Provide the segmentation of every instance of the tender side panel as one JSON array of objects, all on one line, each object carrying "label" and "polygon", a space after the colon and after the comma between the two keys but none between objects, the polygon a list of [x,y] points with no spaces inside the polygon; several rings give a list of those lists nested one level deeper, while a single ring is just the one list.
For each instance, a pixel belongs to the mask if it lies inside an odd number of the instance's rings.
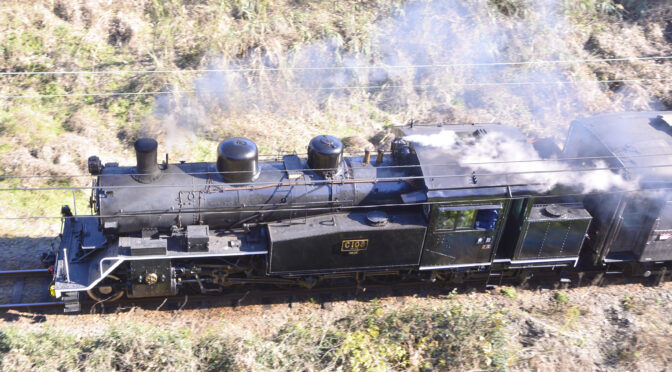
[{"label": "tender side panel", "polygon": [[642,192],[641,195],[632,196],[624,200],[621,206],[617,211],[614,221],[614,227],[611,231],[605,245],[605,262],[620,262],[637,261],[643,254],[647,247],[649,236],[660,209],[656,201],[646,197],[646,192]]},{"label": "tender side panel", "polygon": [[639,258],[639,261],[643,262],[656,261],[663,261],[672,260],[672,201],[666,201],[662,207],[659,217],[655,221],[651,232]]},{"label": "tender side panel", "polygon": [[286,223],[272,224],[268,226],[270,238],[270,255],[269,274],[326,273],[334,271],[355,271],[418,266],[426,227],[426,221],[421,213],[391,213],[387,224],[380,226],[373,226],[367,223],[366,212],[312,217],[298,223]]},{"label": "tender side panel", "polygon": [[514,261],[533,260],[544,260],[556,258],[569,258],[578,257],[587,231],[591,221],[591,215],[583,208],[573,208],[563,209],[564,215],[553,215],[546,212],[546,206],[533,206],[528,218],[523,225],[520,241],[513,257]]}]

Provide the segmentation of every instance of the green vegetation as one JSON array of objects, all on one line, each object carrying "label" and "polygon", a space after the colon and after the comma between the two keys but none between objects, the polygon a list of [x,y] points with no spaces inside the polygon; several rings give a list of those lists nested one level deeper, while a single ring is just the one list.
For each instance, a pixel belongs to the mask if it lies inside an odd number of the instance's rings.
[{"label": "green vegetation", "polygon": [[516,298],[517,294],[514,287],[505,287],[501,289],[501,293],[505,296],[511,299],[512,299]]},{"label": "green vegetation", "polygon": [[27,332],[8,325],[0,333],[0,355],[3,367],[12,370],[22,369],[31,370],[191,370],[281,370],[285,371],[335,369],[359,371],[418,370],[422,371],[476,368],[492,370],[505,369],[513,355],[504,333],[508,321],[502,314],[492,311],[467,311],[460,305],[448,300],[441,308],[411,307],[395,311],[383,310],[374,304],[365,310],[353,311],[332,323],[323,324],[313,319],[289,321],[266,336],[252,333],[246,335],[232,334],[221,329],[212,329],[206,334],[194,334],[188,329],[167,329],[134,323],[112,324],[92,333],[82,335],[73,330],[49,327]]},{"label": "green vegetation", "polygon": [[622,306],[624,310],[626,310],[630,311],[635,310],[637,304],[633,297],[627,294],[625,295],[624,295],[621,301]]},{"label": "green vegetation", "polygon": [[581,310],[575,307],[570,307],[566,309],[565,310],[564,315],[565,319],[564,324],[564,328],[568,329],[574,327],[574,326],[578,319],[581,315]]},{"label": "green vegetation", "polygon": [[[86,190],[70,190],[66,188],[74,186],[70,181],[60,179],[50,180],[42,184],[43,190],[26,191],[19,189],[26,186],[16,179],[0,181],[0,189],[17,189],[10,191],[2,191],[2,204],[3,215],[19,218],[35,217],[35,219],[25,220],[0,220],[0,231],[6,231],[17,236],[53,236],[58,233],[60,212],[62,206],[69,205],[73,214],[76,208],[78,214],[91,214],[89,207],[90,192]],[[56,217],[56,219],[44,219],[44,217]]]},{"label": "green vegetation", "polygon": [[554,298],[555,302],[559,305],[567,305],[569,302],[569,300],[566,294],[562,292],[555,292],[554,294]]},{"label": "green vegetation", "polygon": [[[326,1],[318,2],[218,1],[207,4],[194,4],[178,0],[149,2],[143,7],[134,7],[123,0],[99,9],[87,3],[80,7],[64,0],[37,2],[38,13],[26,6],[23,1],[11,0],[4,3],[0,15],[0,65],[3,71],[48,71],[115,70],[118,74],[52,75],[20,75],[3,77],[3,95],[14,96],[54,95],[76,95],[71,97],[17,98],[0,102],[0,134],[9,140],[17,134],[17,128],[32,127],[17,144],[32,147],[52,140],[65,130],[69,130],[68,119],[76,111],[92,108],[108,120],[107,129],[122,139],[132,139],[141,134],[143,118],[150,114],[154,105],[154,94],[134,96],[76,96],[84,94],[192,90],[196,74],[137,74],[136,70],[173,70],[207,68],[210,63],[234,61],[255,52],[277,57],[291,50],[297,50],[318,40],[333,40],[342,52],[366,52],[369,48],[372,20],[401,6],[400,1],[380,0],[369,5],[354,1],[334,3]],[[199,134],[215,140],[222,134],[221,130]]]}]

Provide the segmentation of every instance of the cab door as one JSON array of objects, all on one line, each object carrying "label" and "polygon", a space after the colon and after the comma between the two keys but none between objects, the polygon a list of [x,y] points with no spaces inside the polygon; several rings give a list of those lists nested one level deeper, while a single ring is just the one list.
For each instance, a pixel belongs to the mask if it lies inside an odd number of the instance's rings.
[{"label": "cab door", "polygon": [[420,269],[435,269],[453,267],[478,266],[490,263],[492,253],[498,242],[504,213],[502,204],[474,205],[440,205],[432,205],[429,215],[429,229],[423,250]]}]

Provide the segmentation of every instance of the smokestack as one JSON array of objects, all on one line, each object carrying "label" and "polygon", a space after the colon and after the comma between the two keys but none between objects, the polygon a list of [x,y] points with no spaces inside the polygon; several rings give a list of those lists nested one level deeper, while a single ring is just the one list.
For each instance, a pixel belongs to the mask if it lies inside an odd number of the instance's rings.
[{"label": "smokestack", "polygon": [[157,162],[157,149],[158,145],[157,141],[151,138],[141,138],[135,141],[134,146],[136,153],[136,157],[137,163],[134,177],[138,182],[145,183],[149,183],[155,180],[161,174]]}]

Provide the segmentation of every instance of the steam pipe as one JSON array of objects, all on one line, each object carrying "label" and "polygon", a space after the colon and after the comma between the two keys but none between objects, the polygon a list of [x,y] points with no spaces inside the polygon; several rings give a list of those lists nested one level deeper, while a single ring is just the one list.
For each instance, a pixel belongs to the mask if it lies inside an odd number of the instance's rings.
[{"label": "steam pipe", "polygon": [[363,164],[368,164],[370,161],[370,150],[367,148],[365,151],[364,155]]},{"label": "steam pipe", "polygon": [[384,152],[384,148],[382,147],[380,148],[378,148],[377,157],[376,161],[377,161],[378,164],[382,164],[383,160]]}]

